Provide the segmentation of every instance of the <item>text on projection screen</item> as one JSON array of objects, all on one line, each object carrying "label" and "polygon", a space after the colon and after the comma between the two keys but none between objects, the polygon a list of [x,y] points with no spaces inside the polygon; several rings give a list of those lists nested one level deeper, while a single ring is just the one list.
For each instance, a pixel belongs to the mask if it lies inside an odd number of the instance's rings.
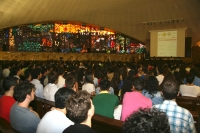
[{"label": "text on projection screen", "polygon": [[158,40],[157,45],[158,43],[157,54],[159,56],[177,56],[177,31],[166,31],[164,32],[158,32],[158,38],[157,42]]}]

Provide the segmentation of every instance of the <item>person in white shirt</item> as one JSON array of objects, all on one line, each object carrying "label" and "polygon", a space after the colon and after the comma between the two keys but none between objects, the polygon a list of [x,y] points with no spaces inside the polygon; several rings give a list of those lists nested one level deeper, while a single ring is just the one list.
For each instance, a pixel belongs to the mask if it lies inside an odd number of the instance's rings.
[{"label": "person in white shirt", "polygon": [[92,95],[95,95],[95,86],[93,81],[94,79],[94,75],[92,71],[90,70],[89,69],[86,73],[85,78],[85,82],[83,86],[82,85],[82,90],[85,90]]},{"label": "person in white shirt", "polygon": [[48,81],[49,83],[45,86],[44,91],[44,97],[46,100],[55,101],[54,98],[55,93],[57,92],[59,88],[56,86],[56,84],[58,80],[58,76],[57,72],[53,71],[51,71],[48,76]]},{"label": "person in white shirt", "polygon": [[196,97],[200,95],[200,87],[193,84],[193,83],[195,76],[193,73],[189,73],[186,77],[187,83],[182,85],[180,85],[180,92],[182,96]]},{"label": "person in white shirt", "polygon": [[40,82],[39,79],[41,78],[42,74],[41,73],[41,69],[40,68],[36,68],[32,70],[31,75],[33,80],[30,82],[35,85],[36,91],[35,89],[35,94],[37,97],[44,98],[43,93],[43,86]]},{"label": "person in white shirt", "polygon": [[65,105],[67,100],[71,95],[75,93],[72,89],[67,88],[63,87],[64,88],[61,88],[56,92],[54,97],[55,99],[55,108],[52,110],[46,113],[43,117],[38,125],[36,133],[62,133],[64,129],[70,126],[75,124],[69,119],[66,116],[67,113]]},{"label": "person in white shirt", "polygon": [[159,86],[163,81],[164,77],[163,73],[164,71],[162,67],[158,67],[159,75],[158,73],[158,77],[157,75],[156,77],[159,82]]},{"label": "person in white shirt", "polygon": [[65,78],[63,78],[63,76],[65,72],[64,68],[62,67],[61,66],[58,70],[58,74],[59,74],[58,80],[57,87],[60,88],[65,86]]}]

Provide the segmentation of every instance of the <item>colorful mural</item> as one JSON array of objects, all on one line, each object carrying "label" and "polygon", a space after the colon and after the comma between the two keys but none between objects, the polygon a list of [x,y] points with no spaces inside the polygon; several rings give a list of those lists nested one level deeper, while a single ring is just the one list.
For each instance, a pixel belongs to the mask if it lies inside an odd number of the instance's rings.
[{"label": "colorful mural", "polygon": [[75,52],[81,53],[88,52],[111,53],[125,53],[129,54],[136,53],[144,53],[146,48],[143,44],[130,37],[128,37],[125,35],[113,32],[108,30],[104,30],[104,28],[101,28],[83,25],[78,24],[58,23],[45,23],[41,24],[32,24],[20,26],[13,27],[6,29],[0,30],[0,51],[14,51],[37,52],[64,52],[62,53]]}]

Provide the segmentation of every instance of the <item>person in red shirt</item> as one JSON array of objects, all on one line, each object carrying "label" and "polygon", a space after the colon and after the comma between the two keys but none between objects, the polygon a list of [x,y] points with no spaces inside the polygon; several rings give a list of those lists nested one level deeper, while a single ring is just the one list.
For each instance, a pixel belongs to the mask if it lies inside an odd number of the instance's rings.
[{"label": "person in red shirt", "polygon": [[0,117],[1,117],[8,121],[9,123],[10,121],[10,110],[12,106],[15,102],[15,99],[13,97],[14,91],[14,87],[19,83],[19,79],[15,77],[8,77],[4,79],[3,83],[3,87],[5,91],[4,95],[0,98]]}]

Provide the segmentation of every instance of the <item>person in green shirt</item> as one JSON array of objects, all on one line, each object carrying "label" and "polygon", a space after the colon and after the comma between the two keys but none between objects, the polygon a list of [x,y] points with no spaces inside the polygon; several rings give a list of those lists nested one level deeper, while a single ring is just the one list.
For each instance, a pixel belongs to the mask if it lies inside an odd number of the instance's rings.
[{"label": "person in green shirt", "polygon": [[111,118],[114,118],[114,109],[118,106],[119,102],[119,100],[117,96],[115,95],[109,94],[110,82],[106,79],[107,80],[102,80],[100,83],[100,94],[96,95],[93,99],[93,103],[95,107],[95,114],[97,114]]}]

